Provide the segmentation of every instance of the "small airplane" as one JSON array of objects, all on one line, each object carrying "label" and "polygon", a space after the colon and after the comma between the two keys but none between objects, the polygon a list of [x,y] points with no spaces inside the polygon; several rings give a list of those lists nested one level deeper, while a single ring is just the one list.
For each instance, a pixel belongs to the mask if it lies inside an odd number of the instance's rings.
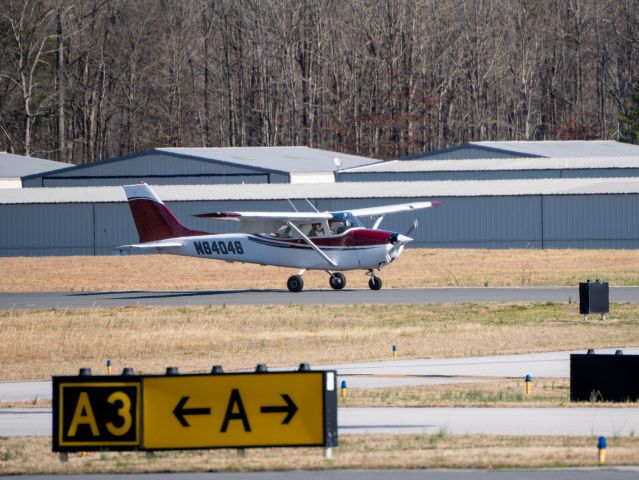
[{"label": "small airplane", "polygon": [[[306,270],[325,270],[329,275],[329,285],[336,290],[344,289],[347,280],[342,271],[361,269],[367,270],[370,277],[368,284],[372,290],[380,290],[383,282],[375,273],[400,256],[406,244],[414,240],[409,235],[417,225],[416,219],[410,230],[403,234],[378,229],[384,217],[388,214],[428,208],[440,205],[439,202],[419,202],[331,212],[220,212],[196,214],[195,217],[217,220],[240,222],[236,233],[217,234],[189,229],[182,225],[147,184],[123,185],[141,243],[116,247],[120,249],[138,249],[170,254],[214,259],[219,260],[296,268],[300,271],[288,279],[287,286],[291,292],[301,292],[304,285],[302,276]],[[365,228],[359,217],[375,218],[372,228]]]}]

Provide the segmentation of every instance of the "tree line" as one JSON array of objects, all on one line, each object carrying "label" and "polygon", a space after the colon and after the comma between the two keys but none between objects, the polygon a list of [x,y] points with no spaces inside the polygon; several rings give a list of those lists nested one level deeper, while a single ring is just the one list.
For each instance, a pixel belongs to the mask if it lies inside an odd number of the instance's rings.
[{"label": "tree line", "polygon": [[0,0],[0,150],[80,164],[159,146],[255,146],[302,145],[386,159],[478,140],[619,139],[636,138],[639,71],[639,0],[246,0]]}]

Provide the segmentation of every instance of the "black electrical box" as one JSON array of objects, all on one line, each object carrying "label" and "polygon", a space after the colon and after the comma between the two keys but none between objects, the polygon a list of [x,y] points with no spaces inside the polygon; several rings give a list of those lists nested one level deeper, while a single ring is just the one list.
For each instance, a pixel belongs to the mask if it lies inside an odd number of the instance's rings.
[{"label": "black electrical box", "polygon": [[609,286],[608,282],[602,282],[597,279],[595,282],[588,281],[579,284],[580,308],[580,314],[584,315],[593,314],[607,314],[609,311]]},{"label": "black electrical box", "polygon": [[603,401],[616,402],[639,401],[639,384],[638,380],[639,366],[639,355],[625,355],[619,349],[616,354],[570,354],[570,401]]}]

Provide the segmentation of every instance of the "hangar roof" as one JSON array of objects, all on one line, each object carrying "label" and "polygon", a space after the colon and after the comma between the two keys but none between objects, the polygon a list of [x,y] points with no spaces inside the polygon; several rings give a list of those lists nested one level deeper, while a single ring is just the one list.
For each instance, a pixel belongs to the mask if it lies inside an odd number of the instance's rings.
[{"label": "hangar roof", "polygon": [[[153,186],[156,192],[164,201],[214,201],[271,200],[315,198],[329,199],[386,198],[419,198],[491,196],[554,195],[602,194],[639,194],[639,178],[580,178],[576,179],[547,179],[413,182],[363,182],[301,185],[297,184],[196,185],[170,186]],[[0,204],[90,203],[123,202],[126,200],[122,187],[60,187],[56,188],[21,189],[0,189]]]},{"label": "hangar roof", "polygon": [[203,162],[218,162],[246,167],[263,172],[294,173],[307,173],[332,172],[338,169],[334,160],[338,157],[341,161],[341,168],[350,168],[380,162],[380,160],[330,151],[311,148],[304,146],[290,146],[288,147],[239,147],[183,148],[158,148],[80,165],[60,164],[66,168],[62,173],[67,174],[71,171],[91,169],[97,166],[119,162],[124,162],[130,159],[152,154],[162,153],[171,155],[175,157]]},{"label": "hangar roof", "polygon": [[[449,148],[412,154],[401,158],[403,160],[410,160],[437,156],[443,159],[442,155],[466,149],[470,150],[478,149],[520,157],[616,157],[639,156],[639,146],[615,141],[589,140],[576,140],[572,141],[555,140],[551,141],[490,141],[472,142]],[[459,153],[455,156],[459,159]]]},{"label": "hangar roof", "polygon": [[437,160],[395,160],[342,170],[342,173],[391,173],[414,172],[469,171],[531,170],[587,169],[616,169],[639,168],[639,151],[637,156],[633,157],[565,157],[543,158],[538,157],[483,159]]},{"label": "hangar roof", "polygon": [[49,160],[26,156],[17,155],[5,152],[0,152],[0,178],[10,178],[20,177],[63,168],[69,167],[69,163],[58,162]]},{"label": "hangar roof", "polygon": [[379,162],[375,159],[301,146],[286,146],[282,147],[227,147],[205,148],[157,148],[156,151],[171,153],[177,155],[202,158],[207,160],[220,161],[253,167],[285,172],[331,172],[337,170],[334,159],[338,157],[341,161],[341,168],[349,168]]},{"label": "hangar roof", "polygon": [[552,157],[591,157],[614,156],[619,157],[624,156],[639,156],[639,146],[615,141],[585,140],[576,140],[572,141],[510,141],[498,142],[494,141],[472,142],[472,144],[489,148],[500,150],[513,151],[519,153],[533,156]]}]

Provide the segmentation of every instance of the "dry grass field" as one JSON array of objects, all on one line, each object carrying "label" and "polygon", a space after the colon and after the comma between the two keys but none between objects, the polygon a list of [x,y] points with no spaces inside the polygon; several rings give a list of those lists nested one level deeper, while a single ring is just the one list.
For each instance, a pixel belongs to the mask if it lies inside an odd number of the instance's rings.
[{"label": "dry grass field", "polygon": [[96,373],[104,372],[106,359],[112,360],[116,374],[123,367],[132,367],[142,373],[161,373],[168,364],[178,366],[184,372],[205,372],[218,363],[228,370],[252,368],[259,362],[274,366],[295,366],[302,362],[314,364],[391,358],[391,346],[397,345],[400,358],[438,358],[639,345],[636,305],[614,304],[606,322],[596,319],[585,321],[578,314],[578,304],[533,304],[354,306],[346,308],[335,306],[221,306],[166,308],[137,307],[80,309],[20,310],[0,310],[0,380],[47,378],[54,374],[76,374],[79,367],[91,367]]},{"label": "dry grass field", "polygon": [[604,408],[639,408],[639,402],[614,403],[610,402],[582,402],[575,404],[570,402],[570,382],[568,378],[534,378],[530,395],[526,396],[524,378],[492,378],[480,383],[470,383],[410,386],[389,388],[349,389],[347,397],[338,399],[339,406],[358,407],[518,407],[525,408],[552,407],[568,407],[572,406]]},{"label": "dry grass field", "polygon": [[[639,402],[616,403],[612,402],[582,402],[577,405],[570,402],[569,378],[534,378],[531,395],[525,395],[525,384],[523,378],[496,378],[492,377],[477,382],[472,378],[470,383],[412,386],[381,388],[348,388],[346,398],[338,397],[338,407],[481,407],[485,408],[504,407],[534,408],[545,407],[569,407],[574,406],[600,408],[639,408]],[[50,400],[35,399],[28,401],[16,401],[0,402],[0,408],[51,408],[52,404]]]},{"label": "dry grass field", "polygon": [[[371,436],[341,436],[339,447],[335,448],[332,460],[325,460],[321,448],[287,449],[284,455],[281,449],[248,449],[243,457],[239,457],[236,450],[216,450],[161,452],[150,458],[143,453],[89,453],[85,456],[71,454],[68,463],[60,463],[57,454],[51,453],[50,440],[45,437],[20,437],[0,438],[0,470],[3,474],[54,473],[230,471],[350,469],[362,468],[375,469],[458,468],[537,468],[592,467],[597,465],[596,437],[543,437],[460,435],[451,435],[441,432],[433,435]],[[611,437],[608,441],[607,466],[639,465],[639,438]]]},{"label": "dry grass field", "polygon": [[[10,292],[34,291],[153,290],[173,290],[177,289],[200,290],[223,289],[284,289],[287,278],[295,271],[290,269],[213,261],[195,258],[164,255],[142,255],[125,257],[34,257],[0,258],[0,291]],[[602,278],[614,285],[639,285],[639,254],[632,250],[517,250],[409,249],[394,263],[380,272],[385,288],[463,286],[532,286],[565,285],[574,286],[588,278]],[[306,288],[328,288],[327,275],[323,272],[309,272],[304,276]],[[348,287],[367,288],[367,277],[360,271],[347,273]]]},{"label": "dry grass field", "polygon": [[[219,363],[228,371],[254,367],[258,362],[274,366],[294,366],[303,361],[312,365],[391,358],[391,345],[398,345],[400,358],[436,358],[639,345],[636,305],[615,304],[607,321],[581,319],[577,304],[534,304],[362,306],[219,306],[168,308],[142,307],[0,311],[0,380],[39,379],[58,374],[76,374],[79,367],[91,367],[95,373],[104,373],[107,358],[113,362],[115,374],[128,365],[140,373],[158,373],[173,364],[183,372],[204,372]],[[595,466],[597,461],[596,438],[575,437],[527,437],[450,435],[443,431],[433,435],[371,436],[342,436],[332,460],[324,460],[321,449],[254,449],[239,457],[236,450],[161,452],[150,458],[141,453],[95,453],[71,455],[69,463],[60,463],[47,437],[0,437],[0,471],[4,474],[47,473],[229,471],[359,468],[501,468]],[[138,256],[130,257],[57,257],[0,259],[0,291],[53,291],[283,288],[291,270],[166,256]],[[603,278],[615,285],[639,284],[639,256],[630,251],[532,250],[410,250],[396,263],[381,273],[386,287],[575,285],[586,278]],[[391,389],[351,389],[342,406],[567,406],[567,379],[535,380],[531,397],[524,397],[521,379],[498,379],[484,384],[407,387]],[[608,465],[639,465],[639,438],[608,438]],[[311,272],[304,277],[308,288],[327,288],[326,274]],[[366,287],[367,277],[358,272],[348,275],[349,287]]]}]

